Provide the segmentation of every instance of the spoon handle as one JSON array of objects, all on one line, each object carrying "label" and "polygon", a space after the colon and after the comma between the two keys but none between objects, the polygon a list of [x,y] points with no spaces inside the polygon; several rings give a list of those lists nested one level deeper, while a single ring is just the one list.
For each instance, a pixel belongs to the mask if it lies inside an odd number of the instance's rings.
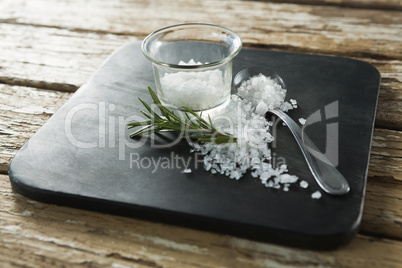
[{"label": "spoon handle", "polygon": [[333,195],[342,195],[348,193],[350,189],[349,184],[343,176],[325,156],[324,154],[319,153],[318,149],[308,136],[304,133],[297,123],[281,110],[271,110],[270,112],[278,116],[289,128],[296,140],[305,158],[309,168],[320,187],[326,192]]}]

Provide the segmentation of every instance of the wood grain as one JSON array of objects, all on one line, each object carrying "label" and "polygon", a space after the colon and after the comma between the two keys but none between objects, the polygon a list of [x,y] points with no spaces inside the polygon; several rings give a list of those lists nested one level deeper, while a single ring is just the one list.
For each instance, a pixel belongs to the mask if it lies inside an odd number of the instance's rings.
[{"label": "wood grain", "polygon": [[369,170],[369,176],[393,176],[395,179],[402,180],[402,132],[398,131],[381,129],[375,129],[372,143],[371,156]]},{"label": "wood grain", "polygon": [[362,9],[362,8],[390,10],[402,10],[402,2],[398,0],[258,0],[265,2],[286,3],[290,3],[310,5],[327,5],[341,7],[346,7],[357,8]]},{"label": "wood grain", "polygon": [[[109,215],[41,203],[26,198],[12,191],[7,175],[0,175],[0,234],[0,258],[7,264],[23,265],[29,262],[30,267],[85,265],[93,267],[101,266],[134,265],[141,267],[280,267],[286,266],[299,267],[313,266],[328,267],[374,267],[380,265],[384,267],[397,267],[402,260],[400,253],[402,249],[402,242],[383,238],[379,239],[364,235],[358,235],[347,245],[337,250],[323,252],[297,249],[265,243],[257,242],[239,238],[135,219]],[[398,184],[398,191],[389,191],[380,187],[372,189],[379,196],[384,196],[381,200],[392,204],[402,191],[402,185]],[[379,222],[384,217],[376,217],[377,228],[390,228],[389,233],[396,230],[401,225]],[[400,214],[392,215],[393,219],[401,219],[401,208],[399,203],[399,210],[391,212]],[[371,215],[372,204],[368,200],[365,215]],[[385,205],[383,213],[391,213]],[[374,219],[368,217],[369,223]],[[375,227],[370,227],[370,232]]]},{"label": "wood grain", "polygon": [[[106,37],[102,34],[96,33],[76,32],[62,29],[38,27],[33,31],[34,27],[24,25],[0,24],[0,30],[7,34],[8,42],[0,42],[0,82],[12,85],[26,86],[61,91],[73,92],[90,78],[90,77],[108,56],[117,48],[129,42],[138,39],[132,37],[110,34]],[[380,60],[365,58],[356,58],[373,64],[380,72],[382,77],[378,111],[376,117],[376,126],[383,128],[402,130],[402,60]],[[15,33],[26,32],[22,37]]]},{"label": "wood grain", "polygon": [[234,237],[134,219],[97,213],[36,202],[13,192],[7,175],[0,175],[0,266],[9,267],[251,267],[401,267],[402,233],[402,0],[283,0],[259,1],[169,0],[143,1],[63,0],[50,2],[45,0],[1,0],[0,5],[0,123],[0,173],[6,174],[9,162],[16,152],[91,75],[114,50],[130,41],[141,40],[152,31],[168,25],[190,22],[205,22],[225,26],[236,31],[242,38],[245,46],[277,50],[350,57],[371,63],[380,71],[382,79],[372,147],[364,212],[359,234],[346,246],[334,251],[310,251],[257,242]]},{"label": "wood grain", "polygon": [[396,60],[374,60],[363,58],[359,59],[368,62],[377,68],[381,75],[381,83],[375,125],[380,128],[385,128],[398,130],[402,130],[402,61]]},{"label": "wood grain", "polygon": [[53,90],[73,92],[80,86],[89,79],[93,73],[114,50],[126,43],[137,39],[133,37],[120,35],[79,32],[48,27],[37,27],[28,25],[0,24],[0,38],[3,40],[0,43],[0,83],[41,88]]},{"label": "wood grain", "polygon": [[71,93],[60,92],[26,87],[13,86],[0,84],[0,173],[6,173],[10,162],[12,158],[19,149],[51,116],[71,95]]},{"label": "wood grain", "polygon": [[0,9],[9,11],[0,14],[0,21],[10,24],[18,24],[56,28],[68,29],[72,31],[106,33],[144,37],[153,31],[168,25],[195,21],[218,24],[235,30],[242,38],[246,45],[250,45],[275,48],[285,48],[289,50],[349,56],[367,56],[371,58],[402,59],[401,45],[402,21],[401,12],[397,11],[391,17],[389,12],[381,10],[351,9],[334,6],[322,6],[243,1],[199,1],[195,0],[179,1],[163,1],[139,2],[115,1],[111,3],[99,0],[89,1],[58,1],[49,5],[46,0],[31,0],[28,5],[24,0],[3,0],[0,5]]},{"label": "wood grain", "polygon": [[383,236],[392,238],[402,240],[402,182],[391,179],[393,178],[381,177],[374,178],[369,178],[367,185],[365,205],[361,228],[361,232],[368,234],[373,234],[380,237]]},{"label": "wood grain", "polygon": [[[391,17],[387,11],[377,10],[360,10],[323,6],[303,6],[283,4],[220,1],[212,3],[205,0],[201,10],[193,1],[186,1],[185,9],[180,3],[154,2],[145,6],[139,3],[130,4],[121,2],[110,7],[103,2],[80,3],[83,8],[77,10],[77,6],[67,2],[59,1],[47,7],[43,1],[35,0],[26,5],[22,1],[1,1],[0,8],[11,12],[0,14],[0,35],[6,41],[0,42],[0,82],[14,85],[38,87],[71,92],[83,84],[106,58],[116,49],[127,42],[140,39],[155,29],[170,24],[188,22],[188,13],[204,22],[217,23],[223,20],[230,27],[238,32],[247,46],[254,46],[280,50],[327,54],[352,57],[368,61],[381,71],[382,82],[376,123],[378,127],[402,130],[402,63],[402,12],[395,12]],[[113,17],[123,16],[127,20],[109,23],[109,19],[100,24],[98,16]],[[134,12],[129,16],[124,16],[125,8]],[[87,17],[88,10],[95,15]],[[144,25],[143,20],[153,21]],[[246,19],[247,15],[253,20]]]}]

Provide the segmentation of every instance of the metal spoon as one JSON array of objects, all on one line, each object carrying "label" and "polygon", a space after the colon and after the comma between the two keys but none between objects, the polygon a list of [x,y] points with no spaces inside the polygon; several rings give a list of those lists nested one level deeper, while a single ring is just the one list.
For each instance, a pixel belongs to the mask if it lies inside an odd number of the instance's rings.
[{"label": "metal spoon", "polygon": [[[343,176],[325,156],[324,154],[315,155],[311,152],[319,152],[319,150],[307,135],[302,130],[296,122],[285,113],[278,109],[276,109],[267,111],[279,117],[288,127],[295,138],[301,150],[310,170],[319,186],[326,192],[333,195],[342,195],[348,193],[350,189],[349,184]],[[243,81],[247,80],[253,76],[261,73],[274,79],[284,88],[286,88],[285,84],[279,75],[265,68],[259,67],[250,67],[243,70],[236,74],[232,85],[234,90],[237,91],[237,89]]]}]

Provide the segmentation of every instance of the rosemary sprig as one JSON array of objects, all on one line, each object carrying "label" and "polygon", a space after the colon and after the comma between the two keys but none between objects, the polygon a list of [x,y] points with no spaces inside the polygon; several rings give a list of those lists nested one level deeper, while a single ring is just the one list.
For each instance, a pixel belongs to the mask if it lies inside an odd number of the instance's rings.
[{"label": "rosemary sprig", "polygon": [[202,114],[198,114],[189,108],[184,106],[183,107],[186,111],[182,117],[178,116],[174,111],[163,106],[156,94],[149,86],[148,89],[153,101],[153,103],[157,106],[161,113],[161,115],[159,115],[153,111],[151,107],[144,101],[140,97],[139,99],[147,111],[141,111],[143,115],[148,119],[141,122],[133,122],[128,124],[129,129],[141,127],[130,135],[131,138],[143,135],[147,135],[159,132],[178,132],[183,131],[189,137],[197,142],[210,142],[218,144],[223,143],[231,143],[236,142],[236,138],[228,133],[223,133],[217,130],[212,123],[210,116],[208,116],[208,121],[202,118]]}]

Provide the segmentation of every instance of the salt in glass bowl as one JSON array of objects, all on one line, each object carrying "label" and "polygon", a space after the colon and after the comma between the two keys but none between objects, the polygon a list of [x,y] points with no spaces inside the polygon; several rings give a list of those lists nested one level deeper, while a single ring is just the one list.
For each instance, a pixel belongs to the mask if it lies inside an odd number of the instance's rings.
[{"label": "salt in glass bowl", "polygon": [[195,111],[206,111],[226,105],[230,99],[232,76],[232,60],[240,51],[242,47],[242,41],[236,33],[226,28],[215,25],[199,23],[184,24],[171,26],[156,31],[147,36],[142,43],[142,51],[145,57],[152,62],[157,93],[162,104],[171,108],[180,109],[185,106]]}]

